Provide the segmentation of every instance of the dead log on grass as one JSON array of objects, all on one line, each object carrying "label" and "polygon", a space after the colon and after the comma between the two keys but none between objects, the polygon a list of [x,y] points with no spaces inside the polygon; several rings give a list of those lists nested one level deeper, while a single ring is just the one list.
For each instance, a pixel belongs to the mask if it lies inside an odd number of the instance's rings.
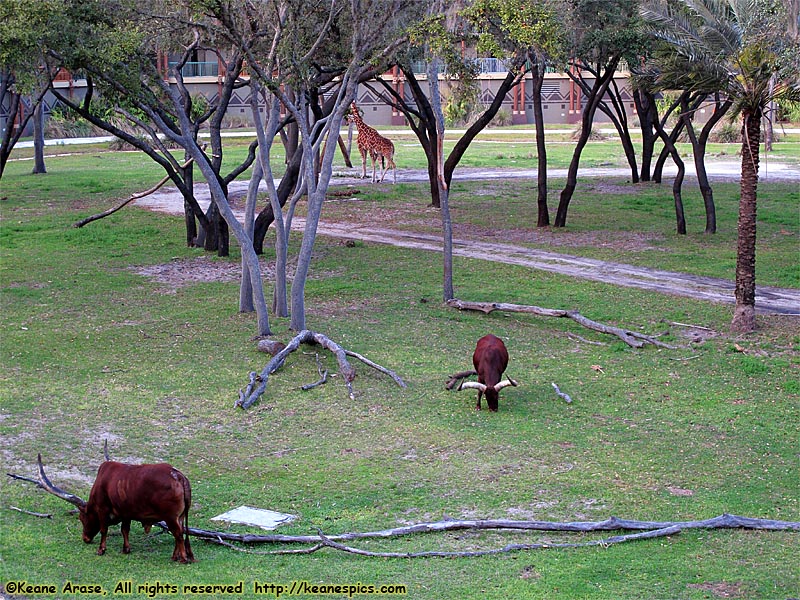
[{"label": "dead log on grass", "polygon": [[577,311],[569,310],[543,308],[536,306],[489,302],[474,302],[452,299],[446,302],[447,306],[463,310],[471,310],[480,311],[488,314],[496,310],[508,312],[515,312],[533,314],[540,316],[568,318],[585,327],[602,333],[616,336],[628,345],[635,348],[641,348],[647,343],[660,347],[671,349],[675,347],[659,341],[653,337],[629,330],[607,325],[588,319]]},{"label": "dead log on grass", "polygon": [[308,330],[303,330],[297,335],[269,361],[260,374],[250,374],[250,382],[244,391],[240,391],[239,398],[234,405],[244,409],[248,408],[259,399],[266,389],[269,376],[281,367],[290,353],[298,349],[300,344],[319,345],[330,351],[336,356],[339,366],[339,372],[347,386],[350,399],[354,399],[352,383],[357,373],[348,360],[347,356],[354,357],[371,367],[389,376],[401,387],[405,388],[406,384],[398,375],[355,352],[344,349],[325,335]]},{"label": "dead log on grass", "polygon": [[344,552],[367,557],[390,558],[471,558],[523,551],[554,549],[571,549],[593,547],[606,547],[612,545],[631,541],[676,535],[681,532],[680,527],[671,527],[662,529],[647,531],[639,533],[614,536],[602,539],[575,543],[555,543],[545,542],[521,544],[508,544],[500,548],[468,551],[430,551],[408,552],[377,552],[352,547],[335,541],[318,530],[318,537],[321,542],[307,548],[286,550],[287,549],[260,552],[240,547],[220,539],[207,540],[240,552],[259,555],[311,554],[319,550],[327,547]]},{"label": "dead log on grass", "polygon": [[[800,522],[796,522],[744,517],[725,513],[715,518],[693,521],[643,521],[623,519],[612,517],[602,521],[559,522],[551,521],[531,521],[500,519],[466,520],[449,520],[421,523],[394,528],[367,532],[351,532],[326,536],[331,540],[339,542],[366,539],[386,539],[421,534],[457,531],[511,530],[584,533],[610,531],[653,531],[676,527],[681,530],[692,529],[738,529],[800,532]],[[318,535],[240,534],[190,528],[190,534],[202,539],[214,540],[218,538],[225,541],[247,544],[284,543],[302,543],[311,544],[320,542]]]},{"label": "dead log on grass", "polygon": [[[323,547],[331,547],[344,551],[372,557],[412,558],[421,557],[474,557],[514,551],[553,548],[577,548],[589,546],[605,546],[609,544],[676,534],[688,529],[735,529],[800,532],[800,522],[744,517],[727,513],[710,519],[690,521],[644,521],[621,519],[613,516],[603,521],[556,522],[552,521],[530,521],[499,519],[469,520],[449,520],[421,523],[382,530],[325,535],[321,531],[316,535],[296,535],[235,533],[194,528],[188,528],[188,535],[237,549],[232,543],[252,545],[259,544],[313,544],[311,548],[300,550],[279,550],[263,554],[307,554],[318,550]],[[460,530],[482,531],[487,530],[498,530],[568,532],[639,531],[644,533],[617,536],[583,543],[558,543],[510,544],[500,549],[480,550],[466,552],[450,551],[440,551],[409,553],[370,552],[346,546],[340,542],[363,539],[386,539],[419,534],[438,533]],[[45,482],[7,472],[8,477],[33,483],[72,504],[78,505],[85,502],[79,497],[55,487],[49,481]],[[166,525],[162,522],[154,525],[166,530]]]}]

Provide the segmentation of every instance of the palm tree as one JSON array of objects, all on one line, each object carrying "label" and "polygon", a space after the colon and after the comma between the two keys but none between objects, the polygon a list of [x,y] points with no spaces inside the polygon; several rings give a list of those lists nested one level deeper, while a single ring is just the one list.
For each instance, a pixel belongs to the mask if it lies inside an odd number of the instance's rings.
[{"label": "palm tree", "polygon": [[800,101],[800,85],[798,40],[788,34],[786,9],[789,3],[775,0],[646,0],[641,6],[641,14],[650,33],[663,42],[665,50],[659,56],[660,77],[664,86],[707,92],[721,91],[732,103],[732,117],[741,116],[743,133],[735,290],[736,305],[731,326],[732,331],[743,333],[755,330],[755,300],[756,208],[761,128],[761,119],[770,101],[781,98]]}]

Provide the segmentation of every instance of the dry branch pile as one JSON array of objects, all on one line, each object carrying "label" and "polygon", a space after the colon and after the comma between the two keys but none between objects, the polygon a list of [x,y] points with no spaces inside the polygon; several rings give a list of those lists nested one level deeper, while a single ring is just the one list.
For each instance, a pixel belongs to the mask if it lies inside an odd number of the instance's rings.
[{"label": "dry branch pile", "polygon": [[[391,377],[400,387],[405,388],[406,384],[396,373],[377,364],[358,353],[343,348],[325,335],[308,330],[303,330],[298,334],[284,347],[280,348],[273,343],[264,344],[265,350],[272,354],[272,350],[278,350],[260,373],[250,372],[249,382],[244,390],[240,390],[239,398],[234,405],[244,409],[248,408],[259,399],[266,389],[269,376],[280,368],[284,363],[289,354],[297,350],[301,344],[318,345],[330,351],[336,356],[339,366],[339,371],[348,389],[350,399],[354,399],[352,383],[356,375],[355,370],[349,362],[347,356],[356,358],[365,364]],[[314,387],[322,382],[322,380],[309,387]]]}]

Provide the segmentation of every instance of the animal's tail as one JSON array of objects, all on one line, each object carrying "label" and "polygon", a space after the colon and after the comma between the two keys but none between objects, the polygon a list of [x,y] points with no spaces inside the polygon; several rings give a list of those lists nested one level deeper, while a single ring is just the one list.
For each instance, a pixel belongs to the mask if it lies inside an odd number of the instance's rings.
[{"label": "animal's tail", "polygon": [[189,529],[188,516],[191,504],[191,485],[188,479],[184,475],[183,480],[183,490],[185,507],[183,517],[183,532],[185,540],[184,543],[188,562],[194,562],[195,560],[190,543]]}]

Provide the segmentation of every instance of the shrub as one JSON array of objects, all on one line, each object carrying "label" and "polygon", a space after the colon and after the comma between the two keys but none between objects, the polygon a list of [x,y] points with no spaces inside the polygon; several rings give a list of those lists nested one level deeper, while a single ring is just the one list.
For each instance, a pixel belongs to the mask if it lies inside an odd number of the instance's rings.
[{"label": "shrub", "polygon": [[716,126],[709,137],[709,141],[713,143],[741,143],[741,130],[737,123],[725,122]]},{"label": "shrub", "polygon": [[45,136],[49,138],[63,138],[86,137],[93,135],[96,128],[91,124],[67,108],[59,105],[53,108],[45,125]]},{"label": "shrub", "polygon": [[492,120],[489,124],[490,127],[504,127],[508,126],[512,124],[512,116],[510,111],[501,108],[496,114]]},{"label": "shrub", "polygon": [[[592,127],[589,136],[589,140],[594,141],[598,141],[606,139],[606,136],[599,131],[599,130]],[[579,139],[582,131],[582,127],[579,123],[578,125],[573,131],[571,135],[571,140],[575,141]]]}]

